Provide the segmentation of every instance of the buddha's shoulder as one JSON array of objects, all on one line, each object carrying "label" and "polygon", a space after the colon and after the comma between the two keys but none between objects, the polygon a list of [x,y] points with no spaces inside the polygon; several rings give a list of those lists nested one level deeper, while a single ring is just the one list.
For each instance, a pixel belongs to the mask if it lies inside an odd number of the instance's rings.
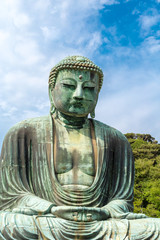
[{"label": "buddha's shoulder", "polygon": [[128,143],[128,141],[124,134],[115,128],[99,121],[97,120],[93,120],[94,124],[96,129],[102,132],[104,133],[102,134],[104,134],[110,137],[110,138],[119,139],[125,141],[127,141]]},{"label": "buddha's shoulder", "polygon": [[40,117],[32,118],[25,120],[22,121],[17,123],[12,127],[10,129],[8,132],[8,134],[14,133],[27,130],[33,128],[31,129],[36,129],[38,127],[50,125],[50,116],[42,116]]}]

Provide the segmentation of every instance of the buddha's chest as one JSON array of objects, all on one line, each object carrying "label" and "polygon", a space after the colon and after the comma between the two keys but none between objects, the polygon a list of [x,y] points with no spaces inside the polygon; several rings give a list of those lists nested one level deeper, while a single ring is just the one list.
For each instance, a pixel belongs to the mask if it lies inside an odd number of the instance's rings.
[{"label": "buddha's chest", "polygon": [[90,129],[83,129],[79,130],[57,129],[56,134],[55,143],[56,145],[54,149],[54,162],[55,172],[61,184],[79,184],[90,185],[93,181],[95,174],[95,169],[93,149],[91,136],[90,135]]}]

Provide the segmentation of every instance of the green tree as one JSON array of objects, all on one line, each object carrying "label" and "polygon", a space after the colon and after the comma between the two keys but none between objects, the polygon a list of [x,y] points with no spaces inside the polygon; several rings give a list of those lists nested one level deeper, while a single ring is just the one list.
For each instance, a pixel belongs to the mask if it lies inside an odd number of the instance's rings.
[{"label": "green tree", "polygon": [[160,144],[149,134],[142,134],[128,133],[124,135],[128,138],[131,145],[133,153],[135,160],[135,175],[134,198],[134,211],[138,213],[144,213],[151,217],[160,217]]}]

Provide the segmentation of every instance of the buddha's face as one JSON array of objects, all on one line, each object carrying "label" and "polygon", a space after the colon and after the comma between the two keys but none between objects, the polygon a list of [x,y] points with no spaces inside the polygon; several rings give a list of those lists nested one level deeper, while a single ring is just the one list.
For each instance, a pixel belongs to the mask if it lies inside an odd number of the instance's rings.
[{"label": "buddha's face", "polygon": [[98,97],[99,83],[99,78],[98,74],[87,70],[88,71],[82,70],[61,70],[58,74],[56,81],[55,87],[52,89],[51,94],[53,99],[54,105],[58,111],[67,115],[73,116],[80,117],[86,116],[93,111],[96,105]]}]

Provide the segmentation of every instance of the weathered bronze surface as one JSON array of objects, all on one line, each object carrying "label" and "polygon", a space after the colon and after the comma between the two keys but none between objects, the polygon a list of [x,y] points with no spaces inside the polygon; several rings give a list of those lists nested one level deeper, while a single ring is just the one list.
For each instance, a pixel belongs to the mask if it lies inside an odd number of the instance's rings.
[{"label": "weathered bronze surface", "polygon": [[14,126],[5,137],[2,149],[0,163],[0,239],[54,239],[58,240],[81,239],[88,239],[92,240],[99,239],[160,239],[160,220],[148,218],[143,214],[132,213],[133,205],[134,163],[130,146],[123,134],[111,127],[93,119],[98,96],[103,80],[103,74],[100,68],[88,59],[80,56],[73,56],[64,59],[52,69],[49,78],[49,94],[51,105],[50,115],[43,117],[26,120]]}]

